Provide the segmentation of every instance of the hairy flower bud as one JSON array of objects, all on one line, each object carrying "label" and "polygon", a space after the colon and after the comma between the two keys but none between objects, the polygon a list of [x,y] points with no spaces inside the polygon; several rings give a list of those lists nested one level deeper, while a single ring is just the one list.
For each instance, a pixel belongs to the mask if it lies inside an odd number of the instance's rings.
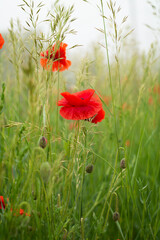
[{"label": "hairy flower bud", "polygon": [[43,179],[44,183],[47,183],[49,180],[51,171],[51,167],[49,163],[47,162],[45,162],[41,164],[40,171],[41,178]]},{"label": "hairy flower bud", "polygon": [[93,164],[88,164],[86,167],[86,172],[88,173],[92,173],[93,171],[93,166],[94,168]]},{"label": "hairy flower bud", "polygon": [[47,139],[43,136],[39,139],[39,146],[44,149],[46,147],[47,143]]},{"label": "hairy flower bud", "polygon": [[121,169],[125,169],[126,167],[126,163],[125,158],[123,158],[120,163],[120,167]]},{"label": "hairy flower bud", "polygon": [[120,217],[120,216],[119,212],[114,212],[113,216],[113,220],[116,221],[118,221]]}]

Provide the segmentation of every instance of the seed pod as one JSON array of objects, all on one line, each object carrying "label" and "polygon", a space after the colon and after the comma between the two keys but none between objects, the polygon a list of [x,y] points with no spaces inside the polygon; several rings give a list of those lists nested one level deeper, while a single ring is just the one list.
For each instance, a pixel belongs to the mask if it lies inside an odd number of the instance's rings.
[{"label": "seed pod", "polygon": [[44,183],[47,183],[49,180],[51,171],[51,167],[49,163],[47,162],[45,162],[41,164],[40,171],[41,178],[43,179]]},{"label": "seed pod", "polygon": [[44,149],[46,147],[47,143],[47,139],[43,136],[39,139],[39,146]]},{"label": "seed pod", "polygon": [[113,216],[113,220],[116,221],[118,221],[120,217],[120,216],[119,212],[114,212]]},{"label": "seed pod", "polygon": [[86,172],[88,173],[92,173],[93,171],[93,166],[94,168],[93,164],[88,164],[86,167]]},{"label": "seed pod", "polygon": [[120,163],[120,167],[121,169],[125,169],[126,167],[126,163],[125,158],[123,158]]}]

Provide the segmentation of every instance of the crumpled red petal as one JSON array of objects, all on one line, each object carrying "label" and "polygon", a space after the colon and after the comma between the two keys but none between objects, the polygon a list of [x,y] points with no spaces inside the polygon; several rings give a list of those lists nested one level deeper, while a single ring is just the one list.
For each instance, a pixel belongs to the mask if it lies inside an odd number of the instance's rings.
[{"label": "crumpled red petal", "polygon": [[104,112],[103,107],[94,118],[92,121],[92,123],[98,124],[97,123],[102,121],[105,117],[105,110]]},{"label": "crumpled red petal", "polygon": [[62,43],[61,41],[60,45],[56,44],[58,45],[54,44],[51,49],[46,50],[46,52],[41,52],[40,55],[42,57],[40,61],[41,66],[46,70],[54,72],[56,71],[60,71],[61,72],[67,70],[71,65],[71,61],[67,60],[66,59],[66,47],[69,46],[65,43]]},{"label": "crumpled red petal", "polygon": [[100,120],[104,119],[105,113],[103,109],[102,108],[102,103],[100,99],[96,93],[95,95],[95,90],[91,89],[88,89],[83,91],[71,94],[68,92],[64,92],[60,94],[64,97],[64,98],[59,101],[58,102],[58,106],[63,106],[60,110],[60,115],[64,118],[70,120],[86,120],[92,118],[92,122],[96,123],[102,121]]},{"label": "crumpled red petal", "polygon": [[96,105],[90,105],[73,107],[69,106],[71,107],[62,107],[60,110],[60,115],[64,118],[70,120],[84,120],[92,117],[97,114],[97,113],[100,109],[100,106],[95,104]]},{"label": "crumpled red petal", "polygon": [[[83,106],[87,104],[93,95],[95,91],[96,90],[90,89],[89,89],[79,92],[71,94],[68,92],[64,92],[60,94],[67,100],[67,101],[70,105],[75,106]],[[61,105],[57,104],[60,106],[65,106],[66,104],[65,105]],[[62,101],[61,104],[63,103]],[[64,103],[66,103],[65,101]]]}]

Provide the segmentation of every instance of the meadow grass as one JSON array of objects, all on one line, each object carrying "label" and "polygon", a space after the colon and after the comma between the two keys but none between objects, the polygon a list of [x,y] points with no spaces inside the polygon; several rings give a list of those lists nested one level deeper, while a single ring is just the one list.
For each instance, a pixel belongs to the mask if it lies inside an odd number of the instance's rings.
[{"label": "meadow grass", "polygon": [[[0,194],[7,204],[6,209],[0,209],[0,239],[4,240],[11,239],[56,239],[109,240],[118,239],[125,240],[160,239],[160,154],[159,146],[160,132],[160,77],[157,54],[158,46],[154,43],[147,54],[141,53],[134,48],[127,48],[122,40],[131,33],[132,29],[123,35],[119,32],[116,17],[121,9],[110,0],[107,4],[103,0],[99,1],[100,16],[104,25],[103,33],[106,61],[101,47],[97,44],[93,45],[92,56],[78,64],[78,70],[72,70],[75,74],[75,81],[70,82],[66,73],[47,71],[40,66],[40,53],[56,42],[65,42],[66,34],[71,34],[75,32],[70,26],[75,19],[72,18],[73,8],[72,6],[67,9],[57,2],[53,13],[49,13],[45,22],[51,26],[51,32],[47,37],[38,30],[38,16],[43,4],[36,6],[31,2],[23,0],[20,6],[24,12],[29,12],[24,35],[22,26],[18,23],[17,30],[11,20],[11,27],[5,37],[5,44],[0,54]],[[61,98],[60,93],[66,91],[73,92],[80,91],[91,88],[95,89],[101,99],[106,115],[104,120],[97,124],[86,121],[78,121],[66,120],[59,115],[59,108],[56,102]],[[111,15],[112,31],[109,36],[105,9],[108,5]],[[112,36],[114,51],[114,60],[109,57],[108,37]],[[9,209],[22,209],[31,216],[15,214]],[[43,146],[39,142],[43,135],[47,140],[47,144]],[[126,22],[127,18],[123,16],[122,23]],[[72,63],[77,60],[72,58]]]}]

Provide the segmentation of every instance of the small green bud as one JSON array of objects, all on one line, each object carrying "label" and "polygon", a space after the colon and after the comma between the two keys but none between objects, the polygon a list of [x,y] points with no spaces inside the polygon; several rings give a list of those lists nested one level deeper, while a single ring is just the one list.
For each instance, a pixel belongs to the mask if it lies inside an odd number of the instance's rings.
[{"label": "small green bud", "polygon": [[51,167],[49,163],[47,162],[45,162],[41,164],[40,170],[40,174],[45,184],[46,183],[49,181],[51,171]]},{"label": "small green bud", "polygon": [[88,164],[86,167],[86,172],[88,173],[92,173],[93,172],[93,168],[94,168],[93,164]]},{"label": "small green bud", "polygon": [[126,163],[125,158],[123,158],[120,163],[120,167],[121,169],[125,169],[126,167]]},{"label": "small green bud", "polygon": [[120,217],[120,214],[118,212],[114,212],[113,216],[113,220],[116,221],[118,221]]},{"label": "small green bud", "polygon": [[44,149],[46,147],[47,143],[47,139],[43,136],[39,139],[39,146]]}]

